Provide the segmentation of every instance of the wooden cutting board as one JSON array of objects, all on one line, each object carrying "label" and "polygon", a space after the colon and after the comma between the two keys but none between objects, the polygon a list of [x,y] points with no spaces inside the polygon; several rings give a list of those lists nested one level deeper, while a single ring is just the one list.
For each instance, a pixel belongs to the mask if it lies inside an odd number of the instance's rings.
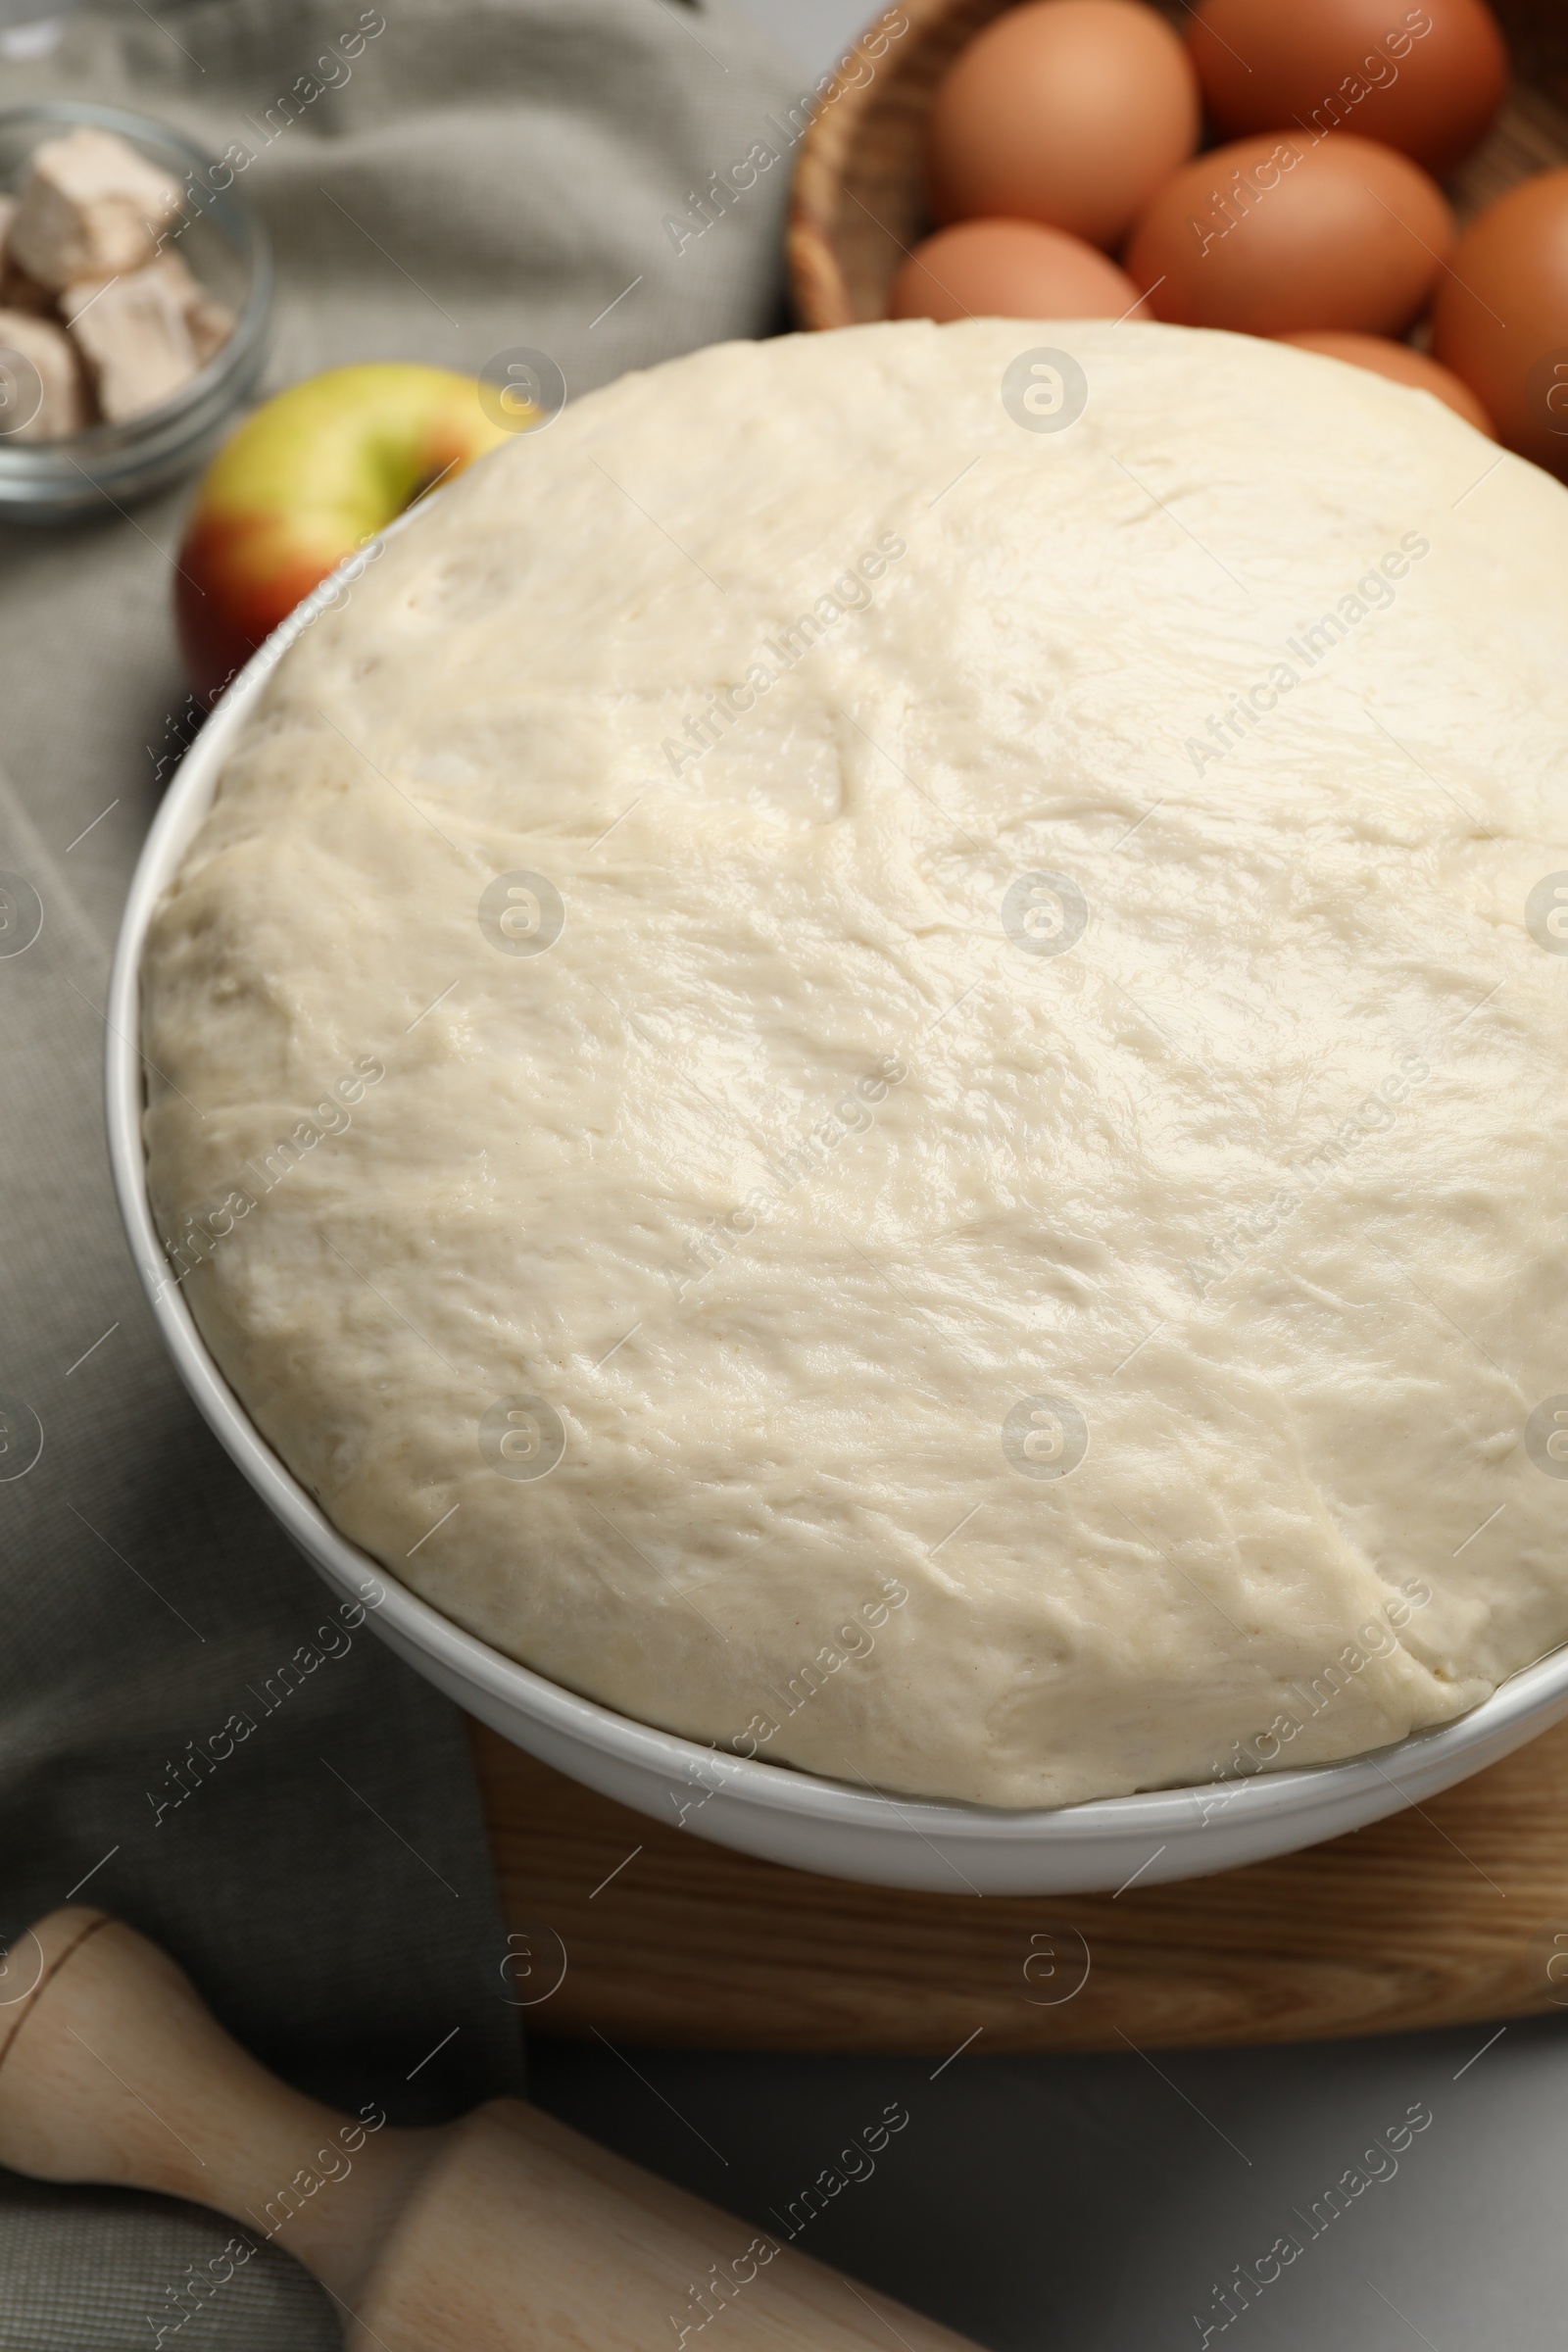
[{"label": "wooden cutting board", "polygon": [[797,2051],[950,2052],[979,2034],[987,2050],[1059,2050],[1261,2042],[1431,2027],[1568,2005],[1568,1723],[1427,1805],[1294,1856],[1202,1880],[1105,1896],[1004,1898],[899,1892],[807,1875],[742,1856],[629,1811],[569,1782],[474,1724],[474,1746],[505,1912],[535,1957],[541,1990],[565,1966],[558,1989],[521,2013],[531,2033],[658,2044]]}]

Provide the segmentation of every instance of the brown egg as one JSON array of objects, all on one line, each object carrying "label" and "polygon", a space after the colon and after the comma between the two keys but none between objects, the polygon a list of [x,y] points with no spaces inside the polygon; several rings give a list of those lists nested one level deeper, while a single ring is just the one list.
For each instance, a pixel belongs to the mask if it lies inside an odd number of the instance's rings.
[{"label": "brown egg", "polygon": [[1128,271],[1162,320],[1277,336],[1300,327],[1339,328],[1396,335],[1413,323],[1453,243],[1453,220],[1441,190],[1416,166],[1393,150],[1346,133],[1313,143],[1298,131],[1242,140],[1195,159],[1163,186],[1138,224],[1125,257]]},{"label": "brown egg", "polygon": [[1433,323],[1433,354],[1462,379],[1493,414],[1504,444],[1568,481],[1568,169],[1537,173],[1499,198],[1464,232],[1439,293]]},{"label": "brown egg", "polygon": [[937,90],[927,132],[928,194],[937,220],[1011,217],[1059,227],[1102,247],[1116,244],[1161,183],[1195,150],[1200,122],[1197,74],[1177,32],[1143,0],[1033,0],[1001,16],[966,45]]},{"label": "brown egg", "polygon": [[1233,135],[1289,123],[1324,134],[1340,128],[1395,146],[1440,175],[1451,170],[1487,131],[1504,96],[1508,61],[1498,24],[1482,0],[1426,0],[1415,8],[1395,0],[1201,0],[1187,26],[1187,41],[1198,69],[1208,112],[1217,128]]},{"label": "brown egg", "polygon": [[1285,343],[1328,356],[1432,394],[1486,436],[1496,440],[1496,430],[1479,399],[1451,370],[1411,346],[1375,336],[1338,330],[1298,330],[1277,338]]},{"label": "brown egg", "polygon": [[1049,318],[1119,318],[1138,307],[1140,293],[1124,272],[1100,250],[1067,233],[1033,222],[1004,220],[964,221],[942,230],[919,246],[902,268],[893,285],[889,308],[891,318],[926,318],[944,322],[972,316]]}]

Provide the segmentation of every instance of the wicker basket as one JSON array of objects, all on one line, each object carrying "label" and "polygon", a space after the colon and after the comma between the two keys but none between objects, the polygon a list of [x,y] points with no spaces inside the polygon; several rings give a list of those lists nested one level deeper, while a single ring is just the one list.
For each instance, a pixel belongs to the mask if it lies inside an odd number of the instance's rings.
[{"label": "wicker basket", "polygon": [[[931,228],[922,194],[921,165],[925,118],[937,85],[964,42],[1017,0],[900,0],[906,29],[888,43],[858,86],[837,83],[803,138],[797,161],[788,232],[789,276],[799,323],[813,330],[885,318],[890,285],[906,254]],[[1514,57],[1515,80],[1508,104],[1491,136],[1448,186],[1462,220],[1534,170],[1568,162],[1568,0],[1500,0],[1496,7]],[[1178,23],[1184,12],[1174,2],[1165,12]]]}]

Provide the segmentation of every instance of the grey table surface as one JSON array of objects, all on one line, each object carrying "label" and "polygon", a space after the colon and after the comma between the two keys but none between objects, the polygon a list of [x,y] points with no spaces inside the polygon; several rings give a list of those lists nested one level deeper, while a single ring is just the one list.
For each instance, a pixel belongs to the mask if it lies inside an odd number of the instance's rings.
[{"label": "grey table surface", "polygon": [[[1551,2016],[1511,2027],[1273,2050],[1029,2059],[986,2056],[983,2040],[950,2061],[730,2056],[534,2043],[532,2091],[564,2118],[759,2225],[774,2227],[823,2170],[850,2180],[802,2234],[805,2247],[991,2345],[1084,2352],[1154,2352],[1235,2338],[1258,2352],[1478,2352],[1483,2345],[1541,2352],[1565,2342],[1568,2241],[1559,2219],[1568,2147],[1568,2027]],[[826,70],[866,13],[857,0],[738,0],[806,76]],[[296,2352],[331,2341],[331,2318],[306,2294],[282,2322]],[[852,2140],[893,2101],[909,2120],[875,2162],[848,2155]]]}]

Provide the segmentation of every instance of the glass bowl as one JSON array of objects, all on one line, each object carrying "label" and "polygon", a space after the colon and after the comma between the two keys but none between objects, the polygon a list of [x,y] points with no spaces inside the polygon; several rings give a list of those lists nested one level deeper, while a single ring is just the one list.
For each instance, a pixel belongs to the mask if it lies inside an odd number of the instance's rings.
[{"label": "glass bowl", "polygon": [[19,187],[32,152],[46,140],[85,124],[115,133],[182,183],[186,191],[186,221],[176,245],[196,278],[235,314],[234,331],[211,361],[172,398],[130,420],[96,424],[60,440],[22,442],[0,435],[0,521],[61,522],[128,505],[169,484],[197,466],[254,395],[265,361],[271,311],[272,268],[270,241],[257,214],[236,192],[209,187],[212,159],[176,129],[136,114],[84,102],[54,101],[0,111],[0,193]]}]

